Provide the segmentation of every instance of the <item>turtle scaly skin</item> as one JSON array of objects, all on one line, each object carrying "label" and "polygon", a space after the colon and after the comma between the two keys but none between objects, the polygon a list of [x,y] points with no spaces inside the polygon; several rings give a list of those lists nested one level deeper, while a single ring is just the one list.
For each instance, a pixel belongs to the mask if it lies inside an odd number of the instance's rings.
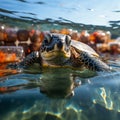
[{"label": "turtle scaly skin", "polygon": [[41,59],[40,61],[39,51],[35,51],[33,52],[25,57],[26,58],[22,59],[24,60],[18,63],[13,63],[15,64],[12,63],[7,66],[7,68],[19,69],[23,68],[21,69],[25,69],[32,65],[32,64],[37,62],[38,63],[41,65],[41,61],[40,63]]},{"label": "turtle scaly skin", "polygon": [[37,51],[33,52],[26,57],[22,62],[18,63],[17,67],[22,66],[23,66],[23,68],[29,67],[31,65],[36,62],[39,62],[41,66],[42,67],[46,66],[51,67],[67,67],[79,69],[80,68],[86,68],[93,71],[109,71],[110,69],[110,67],[99,58],[99,56],[92,48],[85,44],[71,39],[69,36],[60,34],[47,34],[44,40],[43,41],[41,46],[40,51]]}]

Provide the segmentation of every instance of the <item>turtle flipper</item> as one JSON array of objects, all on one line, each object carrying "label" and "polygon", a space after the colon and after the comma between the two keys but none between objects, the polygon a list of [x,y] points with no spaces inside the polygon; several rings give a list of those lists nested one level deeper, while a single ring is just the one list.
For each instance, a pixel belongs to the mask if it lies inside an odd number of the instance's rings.
[{"label": "turtle flipper", "polygon": [[80,60],[85,66],[86,67],[91,70],[96,71],[110,71],[111,68],[105,63],[103,61],[96,57],[92,56],[85,52],[81,53],[80,54]]},{"label": "turtle flipper", "polygon": [[[38,59],[40,59],[40,56],[38,51],[35,51],[33,52],[24,58],[21,62],[17,63],[12,64],[14,63],[8,65],[7,68],[18,69],[24,68],[22,69],[27,68],[30,66],[34,63],[38,61]],[[40,64],[40,60],[39,61]]]},{"label": "turtle flipper", "polygon": [[[89,69],[95,71],[110,71],[111,69],[108,65],[101,60],[99,59],[101,58],[92,55],[84,51],[80,51],[74,48],[72,48],[72,56],[73,56],[72,60],[73,58],[76,64],[77,62],[77,66],[79,66],[79,64],[84,66]],[[74,58],[75,56],[75,60]]]}]

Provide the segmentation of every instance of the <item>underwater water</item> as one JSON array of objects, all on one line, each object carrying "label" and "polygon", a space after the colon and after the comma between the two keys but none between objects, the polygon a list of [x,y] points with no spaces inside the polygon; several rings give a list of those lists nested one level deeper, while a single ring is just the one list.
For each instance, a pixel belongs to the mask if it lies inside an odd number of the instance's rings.
[{"label": "underwater water", "polygon": [[[120,89],[120,72],[106,73],[99,73],[99,75],[92,77],[84,77],[87,75],[92,73],[84,73],[79,71],[69,69],[57,68],[55,69],[47,69],[43,70],[39,73],[34,72],[32,73],[27,71],[27,72],[6,76],[0,78],[0,84],[1,88],[0,97],[0,119],[3,120],[67,120],[65,119],[76,120],[102,120],[100,119],[107,120],[105,119],[114,120],[120,120],[120,93],[119,95]],[[3,93],[2,91],[3,88]]]},{"label": "underwater water", "polygon": [[[0,78],[0,120],[119,120],[120,118],[120,58],[117,57],[114,61],[111,60],[107,63],[116,71],[112,72],[100,72],[96,74],[86,71],[82,71],[65,68],[52,68],[47,69],[33,68],[16,73],[15,71],[4,74]],[[56,29],[67,28],[76,30],[80,31],[85,29],[86,30],[93,31],[99,29],[111,32],[113,38],[119,37],[120,29],[120,1],[116,0],[112,1],[108,0],[83,0],[74,0],[72,1],[66,0],[16,0],[0,0],[0,25],[6,27],[8,26],[19,29],[32,29],[30,28],[38,29],[42,31],[48,31],[52,29]],[[3,71],[1,68],[0,72]]]}]

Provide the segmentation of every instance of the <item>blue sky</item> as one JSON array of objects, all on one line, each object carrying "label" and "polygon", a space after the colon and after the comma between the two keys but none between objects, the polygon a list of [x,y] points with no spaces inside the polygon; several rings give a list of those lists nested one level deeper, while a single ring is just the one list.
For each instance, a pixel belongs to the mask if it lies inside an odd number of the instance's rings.
[{"label": "blue sky", "polygon": [[[21,2],[18,0],[0,0],[0,8],[12,11],[16,11],[20,13],[15,13],[16,18],[17,17],[22,16],[33,17],[41,20],[47,18],[51,18],[57,20],[61,17],[62,18],[78,23],[90,24],[97,25],[108,25],[108,21],[116,21],[120,19],[120,1],[118,0],[71,0],[73,1],[67,0],[29,0],[25,0],[28,2]],[[36,2],[42,2],[45,4],[36,4]],[[32,13],[36,15],[25,14],[28,13]],[[115,12],[116,11],[118,12]]]}]

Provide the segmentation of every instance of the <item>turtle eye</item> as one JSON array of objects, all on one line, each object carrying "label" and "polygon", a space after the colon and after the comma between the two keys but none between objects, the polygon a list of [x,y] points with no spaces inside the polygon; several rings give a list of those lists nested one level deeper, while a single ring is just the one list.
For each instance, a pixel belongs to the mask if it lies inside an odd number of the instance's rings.
[{"label": "turtle eye", "polygon": [[51,34],[47,34],[45,37],[45,41],[44,39],[45,44],[46,44],[50,43],[52,38]]},{"label": "turtle eye", "polygon": [[69,46],[71,42],[71,40],[69,36],[67,35],[66,34],[65,41],[66,45]]}]

